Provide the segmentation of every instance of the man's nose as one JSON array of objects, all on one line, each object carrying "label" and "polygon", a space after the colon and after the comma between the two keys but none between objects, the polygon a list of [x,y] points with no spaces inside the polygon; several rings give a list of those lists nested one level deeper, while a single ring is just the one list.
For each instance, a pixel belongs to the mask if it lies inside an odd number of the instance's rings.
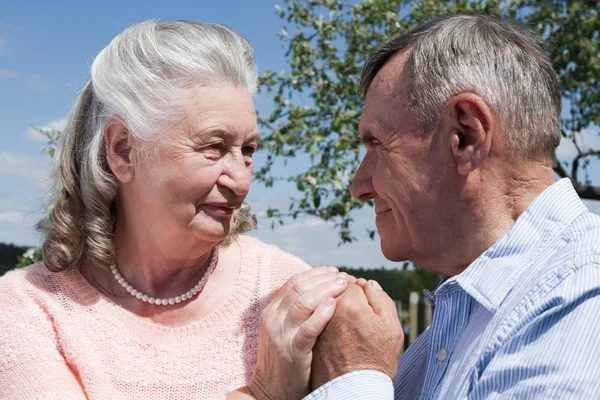
[{"label": "man's nose", "polygon": [[367,153],[363,159],[352,181],[350,188],[350,192],[353,197],[359,200],[366,201],[371,200],[377,195],[372,184],[372,170],[375,164],[374,157]]}]

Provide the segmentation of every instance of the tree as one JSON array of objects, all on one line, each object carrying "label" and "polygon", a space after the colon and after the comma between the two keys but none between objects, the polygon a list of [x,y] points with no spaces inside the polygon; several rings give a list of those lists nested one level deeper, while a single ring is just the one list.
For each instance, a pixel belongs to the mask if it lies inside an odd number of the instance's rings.
[{"label": "tree", "polygon": [[[597,131],[600,120],[600,56],[598,52],[598,39],[600,26],[598,1],[480,0],[441,1],[433,0],[367,0],[353,5],[339,0],[286,0],[285,5],[275,7],[285,25],[279,35],[285,46],[289,72],[265,71],[261,77],[262,89],[272,95],[275,107],[271,113],[258,117],[265,133],[262,146],[268,151],[267,162],[255,175],[269,187],[279,180],[295,182],[300,197],[291,199],[288,212],[270,208],[267,215],[280,220],[301,215],[312,215],[334,222],[339,232],[341,242],[350,242],[356,239],[351,230],[351,212],[365,205],[348,195],[349,182],[360,162],[361,150],[358,132],[358,118],[363,103],[355,91],[365,58],[381,44],[408,31],[424,21],[443,14],[461,12],[481,12],[506,19],[527,23],[535,30],[541,33],[548,44],[548,53],[557,72],[564,99],[568,100],[569,112],[563,123],[563,139],[574,142],[578,154],[571,160],[560,160],[555,169],[557,176],[570,178],[580,196],[587,199],[600,199],[600,187],[593,186],[588,173],[589,161],[600,156],[600,149],[586,148],[581,141],[581,131],[587,128]],[[275,176],[272,168],[276,160],[306,155],[312,162],[306,170],[291,176]],[[375,232],[371,230],[368,236],[373,237]]]}]

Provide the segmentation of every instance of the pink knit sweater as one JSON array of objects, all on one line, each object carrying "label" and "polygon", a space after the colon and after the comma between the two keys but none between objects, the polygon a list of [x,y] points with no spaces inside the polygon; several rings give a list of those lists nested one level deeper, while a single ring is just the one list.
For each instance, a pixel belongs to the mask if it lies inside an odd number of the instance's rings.
[{"label": "pink knit sweater", "polygon": [[251,375],[256,361],[259,314],[275,292],[293,275],[306,270],[309,266],[298,258],[250,237],[243,236],[238,239],[242,253],[242,264],[233,293],[223,304],[202,320],[177,328],[169,328],[139,317],[125,310],[102,295],[85,280],[79,272],[50,273],[40,264],[9,272],[0,279],[0,400],[20,399],[205,399],[222,396],[227,392],[245,385]]}]

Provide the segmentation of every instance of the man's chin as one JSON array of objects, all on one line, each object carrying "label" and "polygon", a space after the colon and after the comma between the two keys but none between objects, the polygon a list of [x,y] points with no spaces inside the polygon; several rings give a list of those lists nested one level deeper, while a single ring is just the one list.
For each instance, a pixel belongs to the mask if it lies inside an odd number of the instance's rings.
[{"label": "man's chin", "polygon": [[390,245],[386,245],[382,240],[381,245],[381,249],[384,257],[390,261],[395,262],[400,262],[407,261],[408,258],[403,252],[399,251],[398,247]]}]

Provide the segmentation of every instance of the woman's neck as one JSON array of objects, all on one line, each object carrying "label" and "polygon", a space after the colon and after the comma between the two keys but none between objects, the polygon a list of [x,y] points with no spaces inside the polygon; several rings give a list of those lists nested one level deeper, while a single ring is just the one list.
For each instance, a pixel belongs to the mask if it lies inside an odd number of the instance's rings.
[{"label": "woman's neck", "polygon": [[190,290],[203,276],[208,267],[213,249],[218,244],[204,242],[194,238],[163,235],[157,236],[155,230],[149,229],[136,229],[134,233],[125,223],[121,224],[117,223],[114,240],[116,256],[116,265],[124,279],[137,290],[152,297],[161,298],[175,297]]}]

